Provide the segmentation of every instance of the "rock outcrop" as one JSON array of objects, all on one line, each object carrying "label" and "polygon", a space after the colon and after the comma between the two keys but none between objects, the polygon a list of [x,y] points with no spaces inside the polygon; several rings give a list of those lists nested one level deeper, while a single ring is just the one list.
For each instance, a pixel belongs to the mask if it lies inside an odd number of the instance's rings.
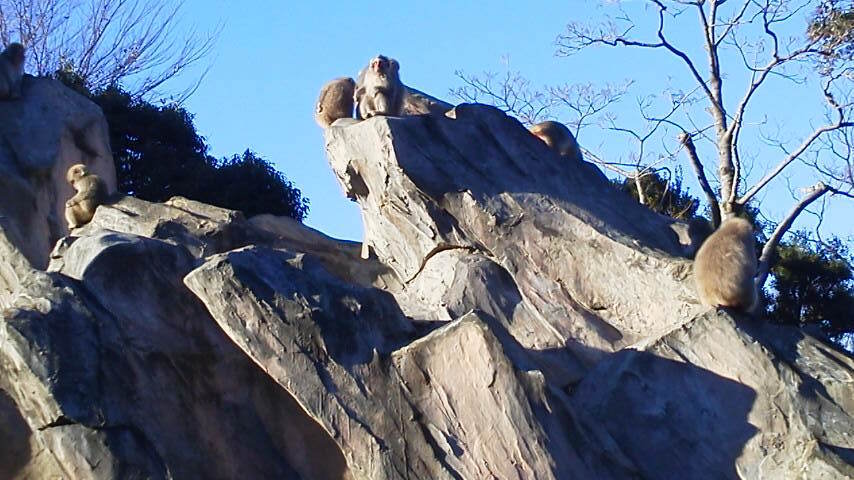
[{"label": "rock outcrop", "polygon": [[78,163],[85,164],[105,181],[109,192],[116,191],[116,174],[109,143],[108,127],[99,107],[81,95],[67,88],[57,81],[41,78],[24,77],[24,99],[0,102],[0,205],[0,218],[7,217],[6,234],[32,264],[41,269],[46,267],[52,244],[69,233],[64,216],[65,203],[75,193],[64,177],[69,167]]},{"label": "rock outcrop", "polygon": [[[365,245],[335,240],[289,219],[263,216],[246,219],[239,213],[180,198],[159,205],[128,197],[98,208],[93,222],[51,245],[58,230],[32,229],[30,215],[47,213],[4,203],[0,223],[0,438],[0,478],[291,478],[295,479],[854,478],[854,359],[803,332],[700,307],[694,293],[684,225],[650,212],[612,188],[594,165],[559,158],[513,119],[490,107],[463,104],[447,116],[416,116],[337,123],[324,132],[330,163],[348,196],[360,204],[365,222]],[[34,179],[16,172],[8,181],[42,193]],[[35,236],[30,245],[20,242],[20,231]],[[60,171],[58,156],[44,171]]]}]

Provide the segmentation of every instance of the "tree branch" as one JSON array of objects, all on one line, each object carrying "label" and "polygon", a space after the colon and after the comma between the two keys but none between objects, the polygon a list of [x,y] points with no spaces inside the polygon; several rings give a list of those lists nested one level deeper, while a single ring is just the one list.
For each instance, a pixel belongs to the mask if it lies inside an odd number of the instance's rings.
[{"label": "tree branch", "polygon": [[690,134],[683,132],[679,137],[679,141],[685,148],[691,164],[699,183],[709,202],[715,228],[719,226],[721,222],[721,218],[719,204],[716,196],[705,174],[704,169],[698,157],[695,145]]},{"label": "tree branch", "polygon": [[828,192],[834,190],[822,182],[819,182],[809,189],[807,193],[794,207],[784,219],[776,227],[768,241],[764,246],[760,256],[755,284],[759,290],[762,288],[767,279],[770,269],[777,247],[784,234],[790,229],[794,221],[807,206]]},{"label": "tree branch", "polygon": [[795,151],[791,153],[770,172],[763,177],[758,183],[741,197],[736,203],[740,205],[744,205],[748,202],[765,186],[772,180],[790,164],[806,151],[813,142],[822,135],[828,132],[842,128],[854,127],[854,123],[841,121],[831,125],[826,125],[815,130]]},{"label": "tree branch", "polygon": [[825,125],[815,130],[796,150],[792,152],[771,171],[764,176],[758,183],[741,197],[736,203],[743,206],[764,187],[789,165],[808,149],[813,143],[825,133],[835,131],[844,128],[854,127],[854,122],[845,121],[845,106],[839,104],[834,97],[831,91],[832,86],[837,77],[832,77],[825,82],[823,89],[824,96],[826,101],[831,108],[836,111],[837,117],[836,123]]}]

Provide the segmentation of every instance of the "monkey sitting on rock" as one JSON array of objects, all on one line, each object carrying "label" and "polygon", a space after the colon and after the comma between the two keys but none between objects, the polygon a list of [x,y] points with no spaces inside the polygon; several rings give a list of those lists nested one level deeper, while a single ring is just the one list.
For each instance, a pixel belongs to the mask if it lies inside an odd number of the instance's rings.
[{"label": "monkey sitting on rock", "polygon": [[96,208],[107,199],[107,186],[99,176],[89,171],[87,166],[80,164],[75,164],[67,170],[66,179],[77,192],[73,197],[66,202],[65,214],[69,230],[85,225],[93,218]]},{"label": "monkey sitting on rock", "polygon": [[[322,128],[327,128],[335,121],[342,118],[352,118],[354,107],[356,119],[362,120],[377,116],[401,116],[431,114],[443,115],[454,107],[453,106],[415,89],[405,85],[400,81],[399,70],[400,66],[397,60],[379,54],[370,60],[368,66],[361,70],[356,81],[347,77],[332,80],[322,87],[316,106],[315,119]],[[349,99],[345,97],[348,91],[352,92]]]},{"label": "monkey sitting on rock", "polygon": [[21,43],[11,43],[0,55],[0,100],[20,99],[22,95],[22,80],[24,71],[25,55],[25,49]]},{"label": "monkey sitting on rock", "polygon": [[544,121],[532,126],[529,131],[541,140],[550,148],[562,156],[581,161],[583,158],[578,144],[575,138],[570,131],[564,124],[553,121]]},{"label": "monkey sitting on rock", "polygon": [[352,78],[346,77],[342,77],[330,81],[323,86],[316,104],[315,115],[315,119],[322,128],[327,128],[335,121],[341,118],[353,118],[355,82]]},{"label": "monkey sitting on rock", "polygon": [[701,302],[706,305],[716,307],[725,307],[751,313],[757,303],[757,293],[754,281],[757,271],[757,260],[754,239],[754,229],[750,222],[741,218],[732,218],[723,222],[718,229],[707,238],[695,255],[694,266],[695,281]]},{"label": "monkey sitting on rock", "polygon": [[402,103],[404,92],[404,87],[399,76],[399,63],[393,59],[380,55],[370,60],[368,67],[360,72],[356,85],[355,98],[357,105],[357,118],[367,119],[377,115],[392,115],[396,116],[402,114]]}]

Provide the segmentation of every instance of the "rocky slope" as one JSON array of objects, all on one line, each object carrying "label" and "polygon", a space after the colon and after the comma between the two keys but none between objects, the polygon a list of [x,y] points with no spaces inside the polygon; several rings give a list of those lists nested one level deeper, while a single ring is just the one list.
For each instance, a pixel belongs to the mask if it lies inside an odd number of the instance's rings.
[{"label": "rocky slope", "polygon": [[[448,117],[375,118],[361,122],[339,122],[325,132],[329,161],[345,192],[361,206],[366,232],[365,245],[335,240],[288,219],[266,216],[245,219],[238,213],[179,198],[158,205],[125,196],[99,208],[92,223],[51,245],[65,232],[53,223],[64,194],[58,173],[70,156],[54,149],[35,170],[18,168],[28,147],[18,131],[0,129],[5,144],[20,145],[19,150],[0,149],[0,168],[11,173],[2,180],[41,200],[26,205],[0,198],[0,444],[0,478],[291,478],[295,479],[854,478],[854,360],[828,345],[798,331],[702,308],[691,287],[691,240],[684,225],[647,211],[610,187],[595,166],[558,159],[516,121],[489,107],[462,104]],[[40,126],[46,139],[75,130],[63,118],[73,96],[52,83],[25,89],[25,101],[0,103],[0,120],[53,101],[58,113]],[[85,134],[91,152],[110,152],[103,136]],[[97,165],[109,159],[102,153],[82,160]]]}]

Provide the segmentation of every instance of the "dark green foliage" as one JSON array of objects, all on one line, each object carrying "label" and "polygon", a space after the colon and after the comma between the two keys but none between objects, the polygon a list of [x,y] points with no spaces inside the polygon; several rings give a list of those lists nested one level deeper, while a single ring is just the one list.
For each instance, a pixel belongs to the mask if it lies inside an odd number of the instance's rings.
[{"label": "dark green foliage", "polygon": [[213,185],[218,185],[216,193],[209,189],[215,198],[209,198],[209,204],[227,206],[232,209],[240,210],[248,216],[264,213],[289,216],[299,219],[304,218],[308,210],[308,200],[301,197],[300,191],[291,184],[281,173],[277,171],[266,161],[247,149],[241,156],[235,155],[230,159],[223,159],[214,170]]},{"label": "dark green foliage", "polygon": [[[683,189],[681,172],[677,171],[669,181],[658,172],[650,172],[643,175],[640,182],[646,197],[647,206],[654,211],[679,219],[688,220],[695,217],[699,204],[698,200],[692,197],[688,191]],[[626,179],[614,182],[618,188],[628,193],[635,199],[640,200],[635,179]]]},{"label": "dark green foliage", "polygon": [[159,107],[135,98],[117,88],[109,88],[91,97],[101,107],[109,123],[110,141],[116,167],[119,191],[150,201],[161,202],[177,194],[200,201],[210,188],[211,177],[216,164],[208,158],[204,139],[197,134],[190,114],[184,109],[173,106]]},{"label": "dark green foliage", "polygon": [[854,277],[847,251],[841,241],[834,239],[826,244],[817,244],[809,241],[808,236],[798,233],[792,241],[778,247],[778,259],[772,270],[771,288],[777,293],[769,310],[774,321],[791,324],[818,324],[825,333],[831,336],[854,332]]},{"label": "dark green foliage", "polygon": [[108,121],[110,142],[115,164],[119,191],[148,201],[161,202],[173,196],[181,196],[222,207],[241,211],[248,216],[263,213],[289,216],[301,222],[308,212],[308,200],[302,197],[301,192],[268,162],[250,151],[219,161],[208,155],[205,139],[196,132],[192,115],[183,108],[170,104],[158,106],[134,97],[117,86],[93,93],[89,92],[79,78],[72,73],[60,70],[55,76],[67,85],[90,98],[101,107]]}]

